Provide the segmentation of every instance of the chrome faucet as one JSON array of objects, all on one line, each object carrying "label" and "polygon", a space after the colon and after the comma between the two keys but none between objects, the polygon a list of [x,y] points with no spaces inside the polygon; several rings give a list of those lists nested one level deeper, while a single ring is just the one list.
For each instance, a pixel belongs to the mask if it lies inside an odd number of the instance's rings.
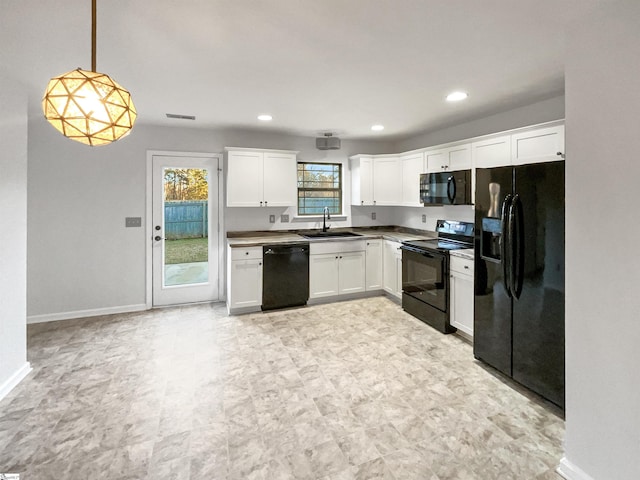
[{"label": "chrome faucet", "polygon": [[326,225],[326,220],[331,218],[330,216],[329,209],[326,205],[323,210],[323,225],[322,232],[327,232],[327,230],[331,227]]}]

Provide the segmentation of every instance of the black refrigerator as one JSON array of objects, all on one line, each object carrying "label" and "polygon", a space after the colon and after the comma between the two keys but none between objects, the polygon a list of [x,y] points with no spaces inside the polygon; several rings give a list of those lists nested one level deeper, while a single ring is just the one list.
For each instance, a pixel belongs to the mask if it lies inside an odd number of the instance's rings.
[{"label": "black refrigerator", "polygon": [[474,357],[492,366],[543,397],[563,408],[565,395],[564,384],[564,328],[565,168],[564,161],[476,170],[475,229]]}]

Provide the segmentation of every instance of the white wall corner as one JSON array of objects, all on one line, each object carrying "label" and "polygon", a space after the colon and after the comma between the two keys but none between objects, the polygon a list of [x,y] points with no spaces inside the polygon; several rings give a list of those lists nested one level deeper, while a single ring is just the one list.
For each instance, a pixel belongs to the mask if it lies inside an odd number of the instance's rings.
[{"label": "white wall corner", "polygon": [[563,457],[556,471],[559,475],[568,480],[595,480],[587,474],[581,469],[568,460],[566,457]]},{"label": "white wall corner", "polygon": [[22,367],[21,367],[2,384],[0,386],[0,401],[32,371],[32,368],[29,362],[25,362]]}]

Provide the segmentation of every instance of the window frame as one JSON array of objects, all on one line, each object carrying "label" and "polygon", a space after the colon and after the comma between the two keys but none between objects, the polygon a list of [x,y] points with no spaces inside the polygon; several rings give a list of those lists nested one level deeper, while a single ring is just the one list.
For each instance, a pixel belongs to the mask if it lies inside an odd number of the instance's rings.
[{"label": "window frame", "polygon": [[297,175],[300,171],[300,165],[318,165],[338,167],[338,188],[315,188],[301,187],[299,180],[297,180],[296,203],[296,208],[297,216],[302,217],[308,217],[321,216],[323,213],[301,213],[300,208],[300,192],[338,192],[339,198],[339,212],[330,212],[331,215],[342,216],[344,209],[343,194],[344,190],[343,185],[343,164],[335,162],[301,161],[298,161],[296,166],[297,170]]}]

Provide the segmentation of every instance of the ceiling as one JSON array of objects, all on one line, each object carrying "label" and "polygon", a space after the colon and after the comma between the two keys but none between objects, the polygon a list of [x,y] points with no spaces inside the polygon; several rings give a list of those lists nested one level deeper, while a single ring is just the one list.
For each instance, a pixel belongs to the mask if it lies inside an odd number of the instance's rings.
[{"label": "ceiling", "polygon": [[[516,107],[564,93],[564,25],[604,0],[111,0],[98,0],[97,71],[107,73],[131,92],[138,111],[140,123],[202,128],[251,128],[313,136],[330,130],[344,138],[376,138],[391,140]],[[49,77],[80,67],[90,70],[90,0],[0,0],[0,66],[25,82],[29,90],[30,115],[40,115],[40,101]],[[452,90],[468,91],[469,99],[453,104],[443,99]],[[195,115],[196,121],[167,119],[165,113]],[[263,112],[274,116],[270,123],[259,122],[256,117]],[[371,125],[384,124],[383,132],[371,132]]]}]

